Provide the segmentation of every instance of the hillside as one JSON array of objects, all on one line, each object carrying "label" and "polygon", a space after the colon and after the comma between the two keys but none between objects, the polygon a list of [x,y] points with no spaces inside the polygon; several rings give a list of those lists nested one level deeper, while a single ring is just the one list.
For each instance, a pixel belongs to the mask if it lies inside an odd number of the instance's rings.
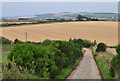
[{"label": "hillside", "polygon": [[29,20],[33,19],[31,20],[36,19],[62,19],[62,18],[67,20],[70,19],[75,19],[80,13],[83,17],[84,16],[92,18],[96,18],[104,20],[117,20],[118,14],[114,13],[93,13],[83,12],[77,13],[67,12],[64,12],[60,13],[54,13],[40,14],[35,15],[31,16],[24,16],[16,17],[8,18],[10,17],[6,18],[2,18],[5,19],[11,19],[9,20],[13,19],[17,19],[22,18],[31,19]]}]

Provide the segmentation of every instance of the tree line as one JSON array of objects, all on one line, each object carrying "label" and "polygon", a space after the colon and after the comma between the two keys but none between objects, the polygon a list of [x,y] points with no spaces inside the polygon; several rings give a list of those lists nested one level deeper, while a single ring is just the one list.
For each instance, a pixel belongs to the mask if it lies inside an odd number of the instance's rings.
[{"label": "tree line", "polygon": [[[95,18],[90,18],[83,16],[79,14],[76,18],[78,18],[76,20],[68,19],[70,20],[62,19],[59,20],[55,19],[45,19],[48,21],[40,21],[42,20],[38,21],[29,23],[6,23],[1,25],[2,27],[11,26],[23,25],[34,24],[42,24],[47,23],[60,22],[67,22],[80,21],[99,21],[99,19]],[[25,21],[24,18],[23,20]]]}]

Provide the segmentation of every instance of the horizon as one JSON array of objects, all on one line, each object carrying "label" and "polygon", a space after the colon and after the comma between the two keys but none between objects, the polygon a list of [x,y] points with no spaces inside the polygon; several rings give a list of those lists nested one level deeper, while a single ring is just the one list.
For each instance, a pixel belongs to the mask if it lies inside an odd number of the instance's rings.
[{"label": "horizon", "polygon": [[49,14],[53,14],[66,13],[101,13],[99,14],[105,13],[106,15],[106,13],[110,14],[108,13],[117,14],[119,13],[111,12],[59,12],[57,13],[44,13],[31,15],[22,15],[18,16],[6,17],[1,17],[4,18],[9,18],[20,17],[31,16],[40,15]]},{"label": "horizon", "polygon": [[77,13],[83,12],[94,13],[118,13],[118,3],[116,2],[71,2],[73,3],[69,2],[37,2],[39,3],[35,2],[30,3],[32,2],[3,2],[2,5],[2,17],[11,17],[26,16],[30,16],[39,14],[54,13],[68,12]]}]

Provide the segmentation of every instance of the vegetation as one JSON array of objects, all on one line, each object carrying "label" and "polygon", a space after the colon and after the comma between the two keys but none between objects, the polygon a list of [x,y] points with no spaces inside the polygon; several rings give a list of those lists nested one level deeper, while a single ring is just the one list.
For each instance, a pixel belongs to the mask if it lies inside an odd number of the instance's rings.
[{"label": "vegetation", "polygon": [[106,45],[103,43],[99,43],[97,46],[97,47],[96,51],[99,52],[105,52],[106,50]]},{"label": "vegetation", "polygon": [[[26,22],[22,23],[5,23],[0,26],[4,27],[11,26],[24,25],[37,24],[42,24],[46,23],[44,24],[48,23],[61,22],[71,22],[73,20],[68,20],[60,19],[62,20],[50,19],[52,20],[47,20],[43,21],[39,20],[38,22],[38,20],[34,21],[32,21],[29,23]],[[29,20],[24,20],[27,21]],[[20,19],[19,21],[21,21]],[[18,22],[18,21],[17,20],[17,22]]]},{"label": "vegetation", "polygon": [[0,43],[4,44],[8,44],[6,45],[10,44],[10,41],[4,37],[1,37],[1,39]]},{"label": "vegetation", "polygon": [[108,56],[110,55],[106,52],[97,53],[99,52],[95,53],[94,52],[94,56],[98,65],[98,67],[99,67],[102,74],[105,80],[106,79],[113,79],[110,74],[110,69],[109,71],[110,67],[110,63],[113,57],[112,56]]},{"label": "vegetation", "polygon": [[40,79],[38,77],[31,74],[29,72],[27,69],[22,69],[23,73],[22,71],[22,74],[20,68],[22,67],[18,67],[14,62],[8,61],[4,61],[2,65],[3,65],[3,69],[2,67],[3,71],[2,69],[3,73],[3,77],[1,78],[6,79],[13,79],[14,76],[14,79]]},{"label": "vegetation", "polygon": [[117,53],[117,55],[113,57],[112,62],[111,60],[110,73],[113,78],[114,77],[120,78],[119,76],[120,68],[119,64],[120,62],[120,44],[119,44],[116,49]]},{"label": "vegetation", "polygon": [[100,21],[96,18],[90,18],[83,16],[79,14],[76,18],[79,20],[77,21]]},{"label": "vegetation", "polygon": [[[82,57],[83,55],[82,51],[82,47],[90,46],[89,45],[89,41],[80,39],[75,39],[68,41],[54,41],[48,40],[48,39],[42,42],[38,43],[30,42],[31,41],[24,42],[20,41],[17,39],[16,39],[13,46],[11,51],[10,52],[8,56],[8,60],[3,62],[3,78],[6,79],[11,79],[9,78],[16,79],[21,79],[25,78],[34,79],[38,78],[41,79],[56,79],[54,78],[60,79],[64,79],[72,69],[79,61]],[[27,77],[24,77],[25,76]]]},{"label": "vegetation", "polygon": [[[2,51],[1,49],[0,54],[2,54],[2,61],[6,60],[11,48],[10,41],[4,37],[1,37],[0,43],[2,47]],[[0,62],[1,64],[1,60]]]},{"label": "vegetation", "polygon": [[105,47],[106,45],[102,43],[98,44],[100,45],[98,48],[98,45],[96,50],[101,47],[101,48],[103,48],[102,50],[102,52],[98,51],[100,52],[94,52],[94,56],[98,65],[98,66],[100,69],[104,77],[104,79],[116,79],[120,78],[119,76],[120,66],[119,68],[120,56],[119,58],[120,50],[119,52],[120,48],[120,45],[117,46],[116,50],[118,54],[118,55],[115,56],[110,54],[107,52],[105,52],[105,48]]},{"label": "vegetation", "polygon": [[83,40],[79,38],[80,39],[75,39],[74,37],[73,41],[70,37],[69,41],[79,45],[80,48],[81,46],[84,47],[90,48],[88,47],[92,46],[92,43],[91,42],[87,40]]},{"label": "vegetation", "polygon": [[[46,23],[55,23],[55,22],[74,22],[74,21],[100,21],[97,18],[88,18],[88,17],[86,17],[79,14],[76,18],[77,18],[77,20],[72,20],[73,19],[65,20],[65,19],[60,19],[60,20],[57,20],[57,19],[46,19],[46,20],[27,20],[28,19],[20,18],[19,20],[4,20],[4,22],[11,22],[11,23],[3,23],[1,26],[3,27],[7,27],[7,26],[17,26],[17,25],[44,24],[44,23],[46,24]],[[20,22],[21,21],[22,23],[14,23],[14,22]],[[13,22],[13,23],[12,23]],[[28,23],[29,22],[29,23]]]}]

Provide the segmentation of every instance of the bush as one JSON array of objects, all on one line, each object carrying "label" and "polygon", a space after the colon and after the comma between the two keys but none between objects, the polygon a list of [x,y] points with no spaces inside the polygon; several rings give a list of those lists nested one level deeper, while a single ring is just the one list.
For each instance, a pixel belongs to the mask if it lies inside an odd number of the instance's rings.
[{"label": "bush", "polygon": [[[37,46],[32,44],[23,43],[25,44],[15,44],[10,53],[8,57],[8,60],[9,58],[12,62],[13,61],[13,57],[14,57],[14,61],[18,66],[22,66],[23,68],[27,68],[30,72],[30,73],[34,70],[35,70],[35,74],[40,76],[42,78],[54,78],[60,71],[63,67],[62,65],[64,65],[64,54],[62,54],[62,52],[54,47],[52,46],[45,46],[41,45]],[[60,67],[59,63],[62,64]]]},{"label": "bush", "polygon": [[88,48],[92,45],[88,40],[84,40],[82,44],[83,44],[83,47],[87,47]]},{"label": "bush", "polygon": [[47,39],[43,41],[42,44],[46,46],[50,45],[52,42],[53,41]]},{"label": "bush", "polygon": [[[28,72],[31,74],[38,76],[42,79],[53,79],[60,73],[63,68],[68,68],[68,66],[72,67],[75,64],[76,60],[83,56],[82,53],[82,45],[80,44],[72,42],[62,41],[56,41],[46,40],[41,43],[38,43],[36,46],[36,43],[28,41],[26,42],[22,42],[17,39],[16,39],[15,43],[9,55],[8,56],[8,60],[13,61],[17,66],[22,67],[22,70],[19,71],[23,72],[23,69],[27,68]],[[11,65],[11,64],[8,64],[10,69]],[[79,43],[80,43],[81,40],[79,40]]]},{"label": "bush", "polygon": [[72,41],[71,37],[69,41],[71,42],[75,42],[74,43],[80,46],[80,49],[82,45],[82,47],[86,47],[88,48],[93,44],[89,42],[91,41],[86,40],[83,40],[79,38],[80,39],[75,39],[75,37]]},{"label": "bush", "polygon": [[2,44],[10,44],[10,41],[4,37],[2,37],[2,42],[1,40]]},{"label": "bush", "polygon": [[99,43],[97,46],[96,52],[97,51],[98,52],[102,52],[106,51],[106,45],[103,43]]},{"label": "bush", "polygon": [[110,73],[112,77],[114,77],[116,72],[118,72],[119,69],[120,71],[119,66],[118,55],[114,56],[114,57],[111,62]]},{"label": "bush", "polygon": [[17,43],[22,44],[23,42],[17,39],[15,39],[14,42],[15,45]]},{"label": "bush", "polygon": [[[68,66],[69,65],[71,65],[75,63],[76,59],[80,57],[81,55],[82,57],[82,53],[80,49],[76,47],[74,43],[70,42],[63,41],[59,42],[59,48],[57,49],[60,49],[62,53],[66,54],[65,55],[69,60]],[[65,64],[65,66],[66,66],[66,65]]]},{"label": "bush", "polygon": [[[116,49],[117,53],[117,55],[113,57],[112,62],[111,60],[110,73],[112,77],[115,77],[115,72],[117,75],[120,71],[120,65],[119,67],[120,59],[120,44],[119,44]],[[118,78],[120,78],[119,76]]]},{"label": "bush", "polygon": [[5,79],[37,79],[37,77],[33,75],[31,75],[27,69],[22,69],[22,70],[21,72],[21,67],[17,68],[19,67],[13,62],[9,61],[4,61],[2,65],[2,74],[3,74],[2,78]]}]

